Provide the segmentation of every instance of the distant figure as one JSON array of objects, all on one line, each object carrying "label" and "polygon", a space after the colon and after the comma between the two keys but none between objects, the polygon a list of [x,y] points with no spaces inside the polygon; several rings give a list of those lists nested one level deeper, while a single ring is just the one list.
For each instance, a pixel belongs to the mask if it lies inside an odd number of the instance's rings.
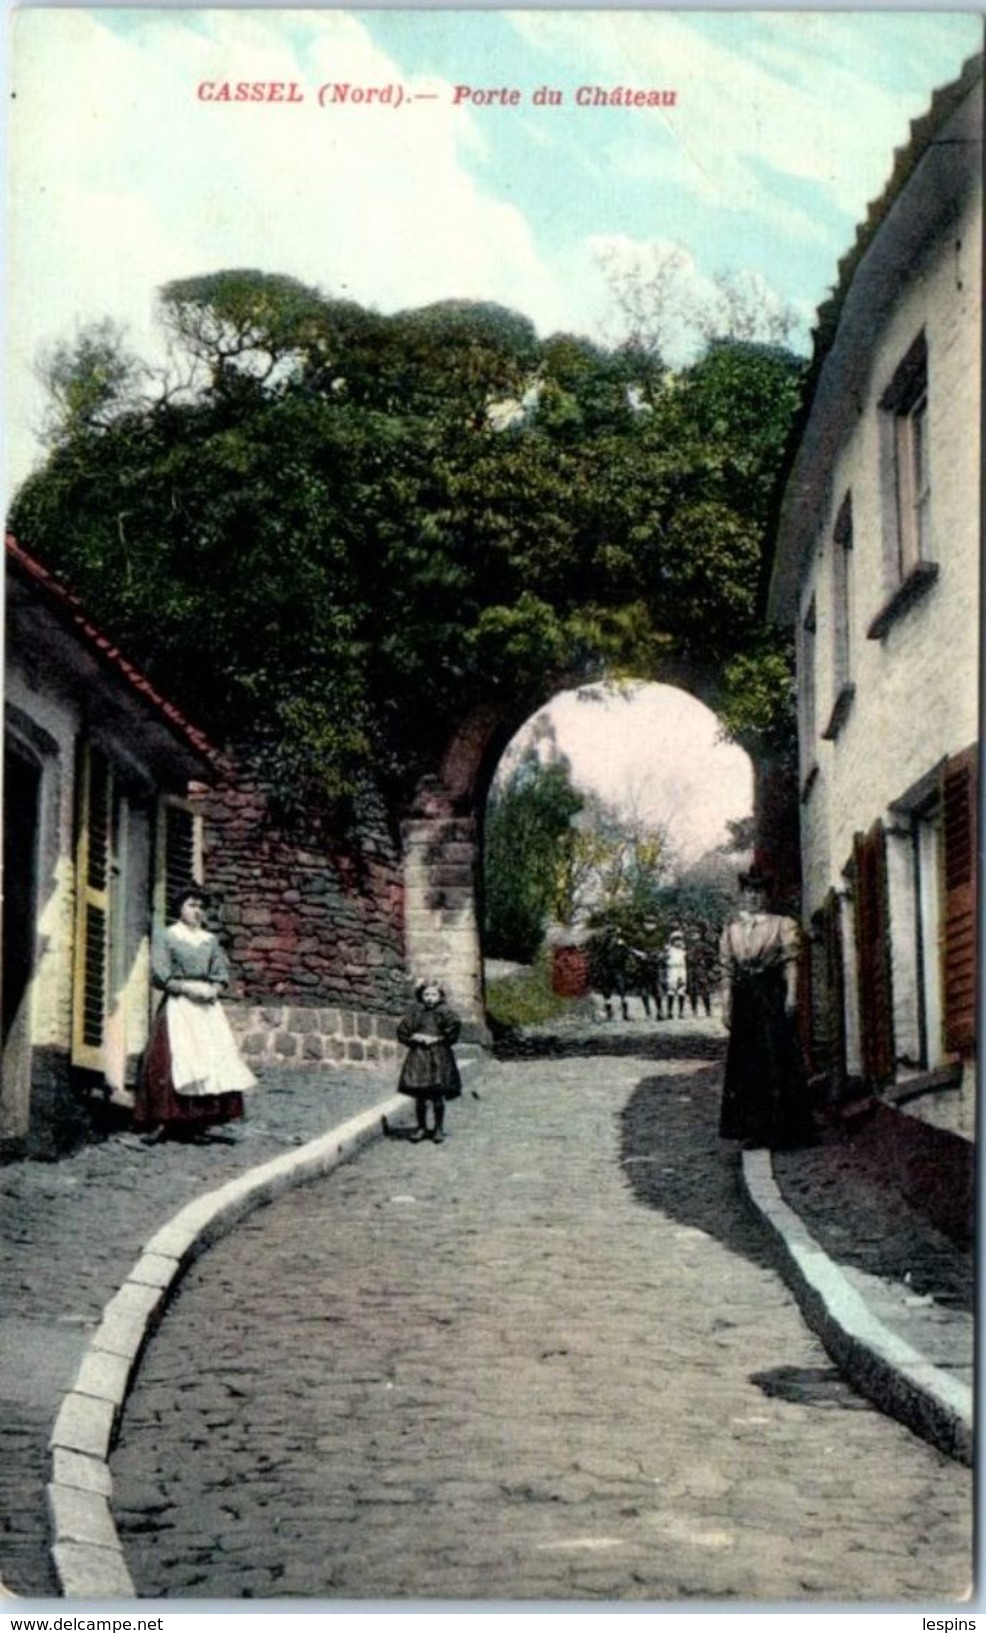
[{"label": "distant figure", "polygon": [[810,1142],[813,1132],[805,1072],[795,1028],[799,927],[794,920],[766,910],[768,882],[756,868],[740,877],[741,907],[722,933],[720,953],[723,976],[723,1020],[730,1030],[720,1120],[720,1136],[743,1141],[747,1147],[787,1148]]},{"label": "distant figure", "polygon": [[662,1007],[666,983],[666,958],[665,951],[658,941],[659,928],[656,920],[647,917],[642,924],[641,946],[629,949],[635,963],[635,981],[646,1016],[650,1017],[652,1000],[654,1007],[654,1019],[662,1019]]},{"label": "distant figure", "polygon": [[461,1097],[461,1079],[453,1048],[462,1028],[459,1018],[445,1002],[443,989],[435,982],[419,981],[414,990],[414,1001],[398,1024],[397,1037],[408,1049],[398,1084],[399,1092],[415,1098],[416,1126],[411,1138],[415,1144],[425,1139],[428,1133],[428,1107],[432,1108],[432,1138],[437,1145],[444,1141],[445,1101]]},{"label": "distant figure", "polygon": [[687,980],[689,1001],[692,1014],[697,1016],[700,1003],[707,1017],[712,1017],[712,995],[719,981],[718,935],[713,927],[704,922],[698,926],[693,942],[688,948]]},{"label": "distant figure", "polygon": [[203,926],[206,895],[196,886],[187,887],[176,899],[174,920],[152,943],[152,983],[164,993],[140,1071],[132,1122],[147,1143],[199,1136],[210,1126],[243,1117],[243,1091],[254,1087],[257,1081],[242,1059],[218,998],[231,979],[228,964],[217,937]]},{"label": "distant figure", "polygon": [[606,1018],[613,1019],[613,996],[619,1000],[623,1020],[629,1019],[628,995],[633,986],[635,973],[633,953],[621,931],[611,926],[605,926],[593,934],[588,945],[590,981],[593,990],[603,998]]},{"label": "distant figure", "polygon": [[687,956],[685,938],[682,930],[673,930],[670,935],[666,950],[665,985],[668,1019],[673,1018],[676,1003],[679,1017],[683,1016],[687,989]]}]

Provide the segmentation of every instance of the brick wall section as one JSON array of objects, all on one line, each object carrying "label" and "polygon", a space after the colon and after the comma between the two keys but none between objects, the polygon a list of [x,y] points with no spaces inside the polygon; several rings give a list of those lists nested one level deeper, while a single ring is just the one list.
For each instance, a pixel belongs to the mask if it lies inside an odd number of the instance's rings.
[{"label": "brick wall section", "polygon": [[[408,1000],[404,953],[404,883],[398,842],[389,830],[381,801],[364,800],[350,836],[332,830],[328,823],[296,832],[276,822],[264,787],[248,773],[227,763],[200,801],[205,819],[205,879],[218,900],[223,937],[233,970],[232,1000],[257,1006],[256,1015],[280,1015],[285,1006],[303,1006],[319,1017],[335,1012],[398,1014]],[[332,1046],[357,1039],[330,1023],[305,1030],[274,1020],[257,1024],[247,1035],[294,1035]]]}]

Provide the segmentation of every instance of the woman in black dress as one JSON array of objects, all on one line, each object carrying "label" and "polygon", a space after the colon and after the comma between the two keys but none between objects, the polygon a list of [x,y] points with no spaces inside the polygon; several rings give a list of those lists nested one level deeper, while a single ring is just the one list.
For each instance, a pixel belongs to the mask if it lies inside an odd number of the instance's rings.
[{"label": "woman in black dress", "polygon": [[813,1135],[805,1071],[796,1029],[797,978],[800,935],[796,920],[766,910],[767,880],[755,869],[740,877],[741,906],[737,916],[726,925],[721,938],[720,956],[723,978],[723,1018],[730,1031],[720,1121],[720,1136],[743,1141],[747,1147],[788,1148],[809,1142]]}]

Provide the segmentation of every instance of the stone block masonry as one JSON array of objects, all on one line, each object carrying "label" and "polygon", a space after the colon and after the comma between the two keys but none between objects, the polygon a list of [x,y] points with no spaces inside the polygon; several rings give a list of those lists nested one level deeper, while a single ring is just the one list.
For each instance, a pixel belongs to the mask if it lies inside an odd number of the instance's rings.
[{"label": "stone block masonry", "polygon": [[474,818],[451,817],[441,812],[401,824],[405,867],[406,953],[409,969],[416,977],[440,982],[471,1035],[485,1035],[480,942],[476,897],[477,839]]},{"label": "stone block masonry", "polygon": [[396,1073],[399,1058],[405,1053],[396,1040],[396,1019],[391,1016],[335,1007],[229,1004],[226,1012],[245,1058],[254,1071],[262,1072],[266,1066],[328,1069],[377,1068],[393,1064]]}]

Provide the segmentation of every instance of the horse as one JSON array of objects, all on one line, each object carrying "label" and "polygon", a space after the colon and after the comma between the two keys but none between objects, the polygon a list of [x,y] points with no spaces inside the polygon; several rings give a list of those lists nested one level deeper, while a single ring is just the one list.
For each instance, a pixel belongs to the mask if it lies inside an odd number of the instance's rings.
[{"label": "horse", "polygon": [[628,950],[632,961],[632,986],[641,998],[646,1017],[650,1018],[652,1002],[654,1018],[659,1021],[663,1015],[663,1005],[667,996],[667,977],[666,958],[662,948],[642,948],[630,946]]},{"label": "horse", "polygon": [[604,999],[606,1018],[612,1020],[614,1011],[613,997],[618,998],[623,1019],[629,1019],[628,997],[633,994],[640,998],[646,1016],[650,1019],[652,1011],[655,1019],[661,1020],[666,985],[663,949],[634,946],[628,941],[623,931],[613,926],[606,926],[592,934],[589,945],[590,986]]}]

